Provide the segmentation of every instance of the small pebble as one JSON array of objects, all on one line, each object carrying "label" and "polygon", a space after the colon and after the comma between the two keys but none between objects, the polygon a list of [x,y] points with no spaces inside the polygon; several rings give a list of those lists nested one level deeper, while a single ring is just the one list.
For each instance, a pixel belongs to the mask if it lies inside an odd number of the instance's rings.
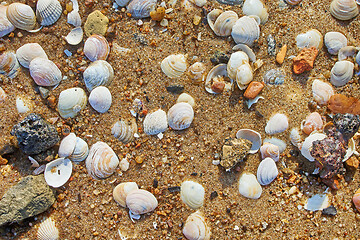
[{"label": "small pebble", "polygon": [[244,97],[249,99],[253,99],[261,92],[264,87],[263,83],[255,81],[252,81],[247,88],[244,94]]},{"label": "small pebble", "polygon": [[211,192],[210,196],[210,200],[212,200],[216,198],[217,196],[218,198],[218,194],[217,191],[212,191],[214,192]]},{"label": "small pebble", "polygon": [[168,190],[172,193],[176,192],[180,192],[181,188],[180,186],[176,186],[172,187],[168,187]]},{"label": "small pebble", "polygon": [[165,8],[163,7],[158,7],[155,11],[151,11],[150,14],[151,19],[155,21],[161,21],[165,16]]},{"label": "small pebble", "polygon": [[335,207],[334,206],[330,206],[322,210],[322,214],[331,216],[335,216],[337,213],[337,211]]},{"label": "small pebble", "polygon": [[286,44],[282,46],[276,57],[276,61],[277,63],[282,64],[284,61],[286,54],[287,50],[287,46]]},{"label": "small pebble", "polygon": [[294,58],[293,59],[293,70],[295,74],[300,74],[306,71],[308,71],[312,69],[314,65],[314,62],[318,54],[318,50],[314,47],[310,47],[312,48],[303,48],[299,54],[299,55]]},{"label": "small pebble", "polygon": [[182,93],[184,90],[184,86],[182,85],[170,85],[172,86],[168,86],[167,85],[166,90],[171,93],[178,94]]},{"label": "small pebble", "polygon": [[270,34],[269,36],[268,34],[267,40],[268,44],[268,48],[267,50],[269,55],[271,56],[275,56],[276,41],[275,41],[274,37]]}]

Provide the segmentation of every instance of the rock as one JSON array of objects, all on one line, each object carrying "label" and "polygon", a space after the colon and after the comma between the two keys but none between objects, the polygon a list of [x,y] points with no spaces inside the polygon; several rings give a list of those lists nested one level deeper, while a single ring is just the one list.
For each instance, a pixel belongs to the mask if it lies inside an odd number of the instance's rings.
[{"label": "rock", "polygon": [[0,157],[0,165],[6,165],[8,162],[9,161],[1,156]]},{"label": "rock", "polygon": [[330,206],[322,210],[322,214],[325,215],[335,216],[337,213],[337,211],[335,207],[334,206]]},{"label": "rock", "polygon": [[345,163],[345,164],[347,167],[357,169],[359,166],[359,159],[358,161],[357,157],[353,156],[349,158]]},{"label": "rock", "polygon": [[98,10],[96,10],[90,14],[89,15],[85,23],[84,28],[85,33],[87,37],[88,37],[94,34],[103,35],[103,37],[106,33],[108,27],[109,19]]},{"label": "rock", "polygon": [[14,146],[10,144],[6,144],[0,148],[0,155],[5,155],[14,153],[16,150],[15,146]]},{"label": "rock", "polygon": [[44,151],[53,146],[60,140],[56,128],[45,120],[39,114],[31,113],[23,120],[19,123],[15,125],[11,131],[12,135],[16,136],[20,148],[24,153],[28,155],[37,154]]},{"label": "rock", "polygon": [[360,114],[360,104],[359,100],[353,97],[348,97],[344,95],[340,94],[336,94],[332,96],[331,96],[328,103],[328,107],[331,111],[333,113],[340,113],[345,114],[343,113],[348,113],[356,115]]},{"label": "rock", "polygon": [[287,46],[286,44],[282,46],[276,57],[276,61],[277,63],[282,64],[284,61],[286,54],[287,50]]},{"label": "rock", "polygon": [[49,97],[50,92],[47,88],[41,87],[39,87],[39,90],[40,96],[43,98],[41,99],[45,99]]},{"label": "rock", "polygon": [[301,51],[298,56],[293,59],[293,70],[295,74],[300,74],[306,71],[308,71],[312,69],[316,58],[318,53],[318,50],[314,47],[310,47],[312,48],[303,48]]},{"label": "rock", "polygon": [[269,36],[268,34],[267,40],[268,44],[268,48],[267,50],[269,55],[271,56],[275,56],[276,46],[276,42],[273,36],[270,34]]},{"label": "rock", "polygon": [[229,170],[237,164],[237,163],[242,161],[246,156],[251,148],[252,144],[250,140],[239,138],[241,139],[237,139],[227,138],[223,146],[220,164],[223,167],[228,171]]},{"label": "rock", "polygon": [[346,142],[353,137],[358,130],[360,125],[360,120],[358,116],[357,115],[349,114],[344,114],[336,113],[333,119],[333,122],[338,131],[342,133]]},{"label": "rock", "polygon": [[0,226],[5,224],[23,220],[29,217],[37,215],[47,210],[56,200],[54,192],[46,183],[43,174],[38,176],[28,176],[24,178],[14,186],[12,187],[5,193],[0,202]]},{"label": "rock", "polygon": [[229,60],[229,56],[228,56],[223,52],[219,52],[221,51],[216,50],[212,56],[210,57],[210,61],[215,65],[217,65],[221,63],[227,64]]},{"label": "rock", "polygon": [[182,93],[184,90],[184,86],[182,85],[169,85],[171,86],[167,86],[166,89],[167,91],[171,93],[178,94]]},{"label": "rock", "polygon": [[253,99],[261,92],[264,87],[264,86],[261,82],[253,81],[248,85],[248,86],[245,92],[244,93],[244,97],[249,99]]},{"label": "rock", "polygon": [[150,16],[152,20],[157,21],[161,21],[165,16],[165,8],[163,7],[158,7],[156,10],[155,12],[155,10],[150,12]]}]

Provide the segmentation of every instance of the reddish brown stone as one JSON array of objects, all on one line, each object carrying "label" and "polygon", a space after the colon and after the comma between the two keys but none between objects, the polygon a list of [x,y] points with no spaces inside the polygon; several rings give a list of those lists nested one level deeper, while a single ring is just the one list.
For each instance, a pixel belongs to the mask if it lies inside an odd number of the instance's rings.
[{"label": "reddish brown stone", "polygon": [[318,50],[314,47],[310,47],[312,48],[303,48],[301,51],[298,56],[293,59],[293,70],[295,74],[300,74],[306,71],[308,71],[312,69],[313,67],[313,65],[318,53]]},{"label": "reddish brown stone", "polygon": [[244,94],[244,97],[249,99],[253,99],[261,92],[264,87],[263,83],[255,81],[252,81],[248,86]]},{"label": "reddish brown stone", "polygon": [[331,97],[328,103],[328,108],[330,109],[332,113],[343,113],[341,114],[348,113],[353,114],[355,115],[360,114],[360,104],[359,100],[353,97],[347,97],[344,95],[340,94],[336,94],[332,96]]},{"label": "reddish brown stone", "polygon": [[217,82],[215,82],[211,85],[211,89],[216,93],[220,93],[224,90],[225,86],[225,83],[221,81]]}]

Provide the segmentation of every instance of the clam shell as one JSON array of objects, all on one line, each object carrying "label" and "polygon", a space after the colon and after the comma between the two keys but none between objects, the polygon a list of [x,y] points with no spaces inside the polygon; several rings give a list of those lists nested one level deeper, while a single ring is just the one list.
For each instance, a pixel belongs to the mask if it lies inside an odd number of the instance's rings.
[{"label": "clam shell", "polygon": [[242,51],[237,51],[239,52],[232,53],[227,64],[227,73],[229,77],[229,78],[235,80],[236,78],[237,73],[237,69],[242,65],[249,62],[249,58],[247,54],[246,53]]},{"label": "clam shell", "polygon": [[257,178],[258,182],[262,185],[268,185],[277,177],[279,172],[278,171],[275,161],[272,158],[268,157],[263,160],[260,163],[257,170]]},{"label": "clam shell", "polygon": [[7,19],[6,14],[6,13],[8,6],[0,5],[0,37],[4,37],[5,36],[14,30],[15,30],[15,28],[11,22]]},{"label": "clam shell", "polygon": [[116,4],[121,7],[124,7],[128,5],[128,3],[132,0],[115,0]]},{"label": "clam shell", "polygon": [[89,102],[92,107],[98,112],[100,113],[104,113],[108,111],[110,107],[112,102],[112,98],[111,93],[108,88],[103,86],[101,86],[94,88],[91,92],[89,98]]},{"label": "clam shell", "polygon": [[221,92],[217,92],[212,89],[212,84],[217,81],[223,81],[225,84],[223,92],[224,91],[228,91],[232,89],[232,85],[233,81],[232,80],[228,78],[227,69],[226,71],[227,65],[225,64],[218,64],[210,70],[206,78],[205,85],[205,87],[206,91],[212,94],[217,94]]},{"label": "clam shell", "polygon": [[266,8],[264,4],[261,0],[245,0],[244,4],[242,8],[244,14],[248,16],[254,15],[259,17],[261,21],[261,24],[263,24],[267,22],[269,14],[268,13]]},{"label": "clam shell", "polygon": [[101,36],[103,35],[98,35],[94,34],[89,37],[85,42],[83,51],[86,57],[91,61],[102,60],[106,60],[108,56],[110,51],[110,47],[108,42],[105,37]]},{"label": "clam shell", "polygon": [[269,119],[265,128],[265,132],[268,134],[273,134],[280,133],[284,131],[288,128],[288,119],[286,115],[278,113],[277,113]]},{"label": "clam shell", "polygon": [[161,62],[161,66],[162,72],[166,74],[169,78],[177,78],[179,77],[186,71],[187,67],[186,56],[182,54],[174,54],[167,57]]},{"label": "clam shell", "polygon": [[183,233],[188,240],[209,240],[211,236],[211,231],[209,226],[208,226],[202,213],[198,210],[190,215],[189,216],[186,221],[183,228]]},{"label": "clam shell", "polygon": [[47,59],[40,57],[38,57],[33,59],[30,63],[29,68],[30,74],[33,79],[37,85],[42,86],[54,86],[59,84],[62,79],[62,74],[58,67],[57,67],[55,63]]},{"label": "clam shell", "polygon": [[339,50],[338,55],[338,61],[345,60],[348,58],[350,58],[351,61],[355,56],[359,49],[359,48],[351,46],[346,46],[344,47],[343,47]]},{"label": "clam shell", "polygon": [[302,140],[301,136],[297,128],[293,128],[290,133],[290,140],[293,145],[298,148],[301,148]]},{"label": "clam shell", "polygon": [[262,188],[258,181],[257,180],[254,174],[246,172],[245,172],[240,176],[238,186],[239,184],[238,190],[239,188],[239,193],[243,196],[247,198],[254,199],[259,199],[262,193]]},{"label": "clam shell", "polygon": [[110,176],[115,172],[117,167],[119,163],[119,159],[113,150],[106,143],[99,141],[91,146],[89,153],[86,159],[86,167],[89,175],[95,179],[101,179],[106,178]]},{"label": "clam shell", "polygon": [[57,0],[39,0],[37,1],[36,12],[36,16],[40,22],[42,26],[48,26],[54,24],[60,17],[62,13],[62,8],[60,2]]},{"label": "clam shell", "polygon": [[69,159],[75,162],[80,162],[86,159],[88,155],[89,151],[89,148],[87,143],[82,139],[78,137],[76,137],[76,142],[74,150],[70,156],[69,155]]},{"label": "clam shell", "polygon": [[230,36],[231,34],[232,28],[235,23],[238,19],[238,14],[233,11],[228,11],[222,12],[224,11],[217,9],[215,9],[208,13],[207,18],[208,23],[210,27],[214,32],[217,36]]},{"label": "clam shell", "polygon": [[324,125],[320,114],[316,112],[313,112],[309,114],[304,121],[301,126],[301,128],[305,134],[309,134],[313,132],[313,131],[317,131],[322,129]]},{"label": "clam shell", "polygon": [[261,145],[260,151],[262,159],[268,158],[268,157],[272,159],[276,162],[279,160],[280,153],[279,148],[278,146],[271,143],[264,143],[262,147]]},{"label": "clam shell", "polygon": [[134,18],[145,18],[150,17],[150,12],[154,10],[155,10],[156,2],[158,1],[154,0],[132,0],[127,6],[127,10],[131,15]]},{"label": "clam shell", "polygon": [[346,46],[347,46],[347,39],[342,33],[338,32],[329,32],[325,34],[324,39],[325,44],[329,53],[333,55],[337,55],[340,49]]},{"label": "clam shell", "polygon": [[130,210],[132,213],[138,215],[148,213],[152,211],[158,206],[158,202],[154,195],[148,191],[140,189],[136,189],[129,192],[126,197],[126,205]]},{"label": "clam shell", "polygon": [[335,63],[335,64],[331,70],[331,74],[330,81],[334,86],[339,87],[346,85],[352,78],[353,75],[354,65],[353,63],[349,61],[343,60],[344,61],[339,61]]},{"label": "clam shell", "polygon": [[17,96],[16,99],[16,106],[18,113],[26,113],[32,110],[33,108],[33,104],[29,98],[24,96]]},{"label": "clam shell", "polygon": [[36,23],[36,19],[35,14],[32,8],[29,6],[25,4],[16,2],[9,5],[6,12],[7,19],[17,28],[24,30],[30,30],[34,29]]},{"label": "clam shell", "polygon": [[107,62],[103,60],[97,60],[89,65],[89,67],[84,71],[83,76],[84,82],[87,88],[90,92],[95,88],[99,86],[108,86],[112,81],[114,77],[114,72],[112,66]]},{"label": "clam shell", "polygon": [[295,5],[299,4],[302,0],[285,0],[285,1],[287,4],[295,6]]},{"label": "clam shell", "polygon": [[134,182],[125,182],[118,184],[113,190],[113,196],[114,200],[121,206],[124,207],[126,207],[126,198],[129,193],[134,190],[138,189],[138,185]]},{"label": "clam shell", "polygon": [[186,93],[181,93],[183,94],[180,94],[177,100],[177,103],[183,102],[188,103],[193,109],[195,105],[195,101],[194,98],[190,95]]},{"label": "clam shell", "polygon": [[234,51],[241,51],[245,52],[249,59],[253,62],[254,62],[254,66],[256,63],[255,64],[256,60],[256,56],[253,50],[248,46],[244,44],[239,44],[235,45],[232,49]]},{"label": "clam shell", "polygon": [[171,128],[175,130],[183,130],[190,127],[194,117],[194,112],[192,107],[190,104],[183,102],[179,102],[181,103],[177,103],[170,108],[167,114],[168,123]]},{"label": "clam shell", "polygon": [[157,111],[147,114],[144,120],[143,124],[144,132],[149,135],[156,135],[163,132],[167,129],[168,125],[167,117],[166,112],[160,109],[157,110]]},{"label": "clam shell", "polygon": [[280,154],[285,150],[287,146],[285,142],[277,138],[273,137],[271,138],[267,138],[263,140],[264,144],[266,143],[270,143],[275,145],[279,147]]},{"label": "clam shell", "polygon": [[315,159],[311,156],[310,152],[312,148],[313,142],[317,140],[321,140],[327,137],[326,136],[326,135],[322,133],[314,133],[305,138],[305,139],[302,145],[301,150],[301,154],[310,161],[313,162]]},{"label": "clam shell", "polygon": [[72,162],[68,159],[64,158],[60,158],[46,164],[45,172],[44,173],[44,177],[47,184],[52,187],[57,188],[63,185],[70,179],[72,172]]},{"label": "clam shell", "polygon": [[24,44],[22,47],[18,48],[16,52],[16,56],[19,62],[23,67],[28,68],[29,68],[30,63],[34,58],[41,57],[47,59],[49,59],[48,58],[45,52],[41,46],[37,43],[27,43],[29,44]]},{"label": "clam shell", "polygon": [[236,138],[241,139],[239,138],[246,139],[252,142],[252,145],[250,150],[249,153],[252,154],[256,153],[260,148],[261,146],[261,135],[257,132],[253,130],[249,129],[240,129],[236,134]]},{"label": "clam shell", "polygon": [[206,66],[201,62],[196,62],[188,68],[188,72],[189,76],[195,84],[199,84],[204,81],[205,77]]},{"label": "clam shell", "polygon": [[234,40],[237,44],[241,43],[250,46],[252,46],[255,41],[259,38],[260,34],[260,29],[255,19],[247,16],[242,16],[244,17],[239,18],[233,26],[231,34]]},{"label": "clam shell", "polygon": [[308,199],[305,205],[304,204],[304,209],[308,210],[309,211],[313,211],[322,210],[330,206],[330,203],[329,198],[327,194],[315,194],[315,195]]},{"label": "clam shell", "polygon": [[41,223],[37,231],[37,240],[55,240],[59,239],[59,232],[56,226],[54,221],[49,217]]},{"label": "clam shell", "polygon": [[65,38],[68,44],[73,45],[78,45],[83,39],[83,31],[81,27],[77,27],[73,29],[72,29],[69,33]]},{"label": "clam shell", "polygon": [[333,0],[330,5],[330,12],[333,17],[339,20],[349,20],[357,16],[359,13],[358,7],[355,1],[356,0]]},{"label": "clam shell", "polygon": [[249,63],[245,62],[247,63],[242,64],[236,71],[236,81],[237,85],[241,91],[242,90],[245,89],[249,83],[253,80],[253,72],[251,67]]},{"label": "clam shell", "polygon": [[335,94],[333,88],[330,84],[317,79],[313,81],[312,86],[312,93],[315,100],[319,105],[326,105],[332,96]]},{"label": "clam shell", "polygon": [[20,66],[16,57],[15,53],[11,52],[4,52],[4,53],[0,55],[0,74],[3,74],[7,76],[12,79],[13,78],[17,75],[17,71],[20,67]]},{"label": "clam shell", "polygon": [[356,209],[360,212],[360,190],[358,189],[353,196],[352,200]]},{"label": "clam shell", "polygon": [[130,119],[132,120],[121,120],[115,123],[112,128],[111,131],[114,137],[125,144],[129,143],[130,142],[134,139],[134,135],[137,131],[137,127],[135,119]]},{"label": "clam shell", "polygon": [[86,94],[84,90],[80,88],[72,88],[65,90],[60,93],[58,103],[58,109],[59,113],[62,118],[72,118],[76,116],[82,109],[84,109],[87,103],[87,98]]},{"label": "clam shell", "polygon": [[181,185],[181,189],[180,193],[181,199],[186,205],[192,209],[196,209],[200,208],[203,204],[204,201],[205,191],[204,187],[200,184],[196,182],[192,181],[184,181]]},{"label": "clam shell", "polygon": [[315,29],[311,29],[305,33],[297,35],[296,40],[297,47],[301,49],[303,48],[307,48],[314,47],[318,49],[321,49],[323,45],[323,37],[321,33],[317,30]]},{"label": "clam shell", "polygon": [[74,151],[76,143],[76,136],[74,133],[70,133],[69,135],[62,139],[62,140],[59,147],[58,154],[60,158],[66,158],[70,156]]},{"label": "clam shell", "polygon": [[4,101],[5,103],[6,97],[7,99],[7,95],[1,86],[0,88],[0,103],[1,105]]}]

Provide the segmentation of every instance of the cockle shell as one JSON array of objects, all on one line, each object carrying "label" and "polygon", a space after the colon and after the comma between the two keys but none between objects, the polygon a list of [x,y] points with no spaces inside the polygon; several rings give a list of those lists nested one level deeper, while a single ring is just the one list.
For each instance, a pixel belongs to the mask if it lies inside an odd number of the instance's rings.
[{"label": "cockle shell", "polygon": [[1,86],[0,88],[0,105],[5,102],[6,98],[7,98],[7,95]]},{"label": "cockle shell", "polygon": [[268,157],[263,160],[260,163],[257,170],[257,178],[258,182],[262,185],[267,185],[271,183],[278,175],[278,173],[279,173],[275,162],[272,158]]},{"label": "cockle shell", "polygon": [[352,78],[353,75],[354,65],[352,62],[345,60],[341,61],[339,61],[335,63],[335,64],[331,70],[331,74],[330,81],[334,86],[339,87],[346,85]]},{"label": "cockle shell", "polygon": [[221,92],[214,91],[212,87],[212,86],[214,83],[215,82],[224,82],[224,87],[223,91],[228,91],[232,89],[232,85],[233,81],[232,79],[228,78],[227,69],[226,71],[227,65],[225,64],[218,64],[210,70],[206,78],[205,83],[205,90],[208,92],[212,94],[218,94]]},{"label": "cockle shell", "polygon": [[148,191],[141,189],[136,189],[129,192],[126,197],[126,205],[130,210],[132,213],[138,215],[148,213],[152,211],[158,206],[158,202],[154,195]]},{"label": "cockle shell", "polygon": [[37,231],[37,240],[58,240],[59,238],[59,232],[56,226],[54,221],[49,217],[41,223]]},{"label": "cockle shell", "polygon": [[314,47],[318,49],[321,49],[323,45],[323,37],[321,33],[317,30],[315,29],[311,29],[305,33],[297,35],[296,40],[297,47],[301,49],[303,48],[307,48]]},{"label": "cockle shell", "polygon": [[352,199],[353,202],[356,209],[360,212],[360,189],[358,189],[355,193]]},{"label": "cockle shell", "polygon": [[11,22],[7,19],[6,14],[6,13],[8,6],[0,5],[0,37],[4,37],[5,36],[14,30],[15,30],[15,28]]},{"label": "cockle shell", "polygon": [[249,83],[253,80],[253,72],[251,67],[249,63],[248,64],[247,62],[243,64],[236,69],[236,81],[237,85],[241,91],[242,90],[245,89]]},{"label": "cockle shell", "polygon": [[183,130],[190,127],[190,125],[192,122],[194,117],[194,113],[193,109],[191,105],[185,102],[179,102],[181,103],[177,103],[170,108],[167,114],[168,123],[171,128],[175,130]]},{"label": "cockle shell", "polygon": [[319,105],[326,105],[332,96],[335,94],[333,88],[330,84],[317,79],[315,79],[312,84],[312,93],[315,100]]},{"label": "cockle shell", "polygon": [[258,24],[255,19],[247,16],[243,16],[237,20],[232,29],[232,30],[231,34],[234,40],[237,44],[241,43],[250,46],[252,46],[255,41],[259,38],[260,34],[260,29]]},{"label": "cockle shell", "polygon": [[91,61],[102,60],[106,60],[110,51],[110,47],[108,42],[104,36],[95,34],[89,37],[85,42],[83,51],[86,57]]},{"label": "cockle shell", "polygon": [[112,66],[107,62],[103,60],[99,60],[92,62],[84,72],[83,75],[84,82],[88,90],[91,91],[95,88],[99,86],[108,86],[112,81],[114,77],[114,72]]},{"label": "cockle shell", "polygon": [[46,164],[45,172],[44,173],[44,177],[47,184],[52,187],[57,188],[63,185],[70,179],[72,172],[72,163],[69,159],[65,158],[60,158]]},{"label": "cockle shell", "polygon": [[9,5],[6,12],[7,17],[10,22],[17,28],[24,30],[30,30],[34,29],[36,23],[36,19],[35,14],[32,8],[29,6],[25,4],[16,2]]},{"label": "cockle shell", "polygon": [[314,131],[321,130],[323,127],[323,122],[320,114],[316,112],[311,112],[302,123],[301,126],[301,128],[305,134],[310,134]]},{"label": "cockle shell", "polygon": [[112,175],[115,171],[119,163],[119,159],[113,150],[106,143],[99,141],[91,146],[89,153],[86,159],[86,167],[89,175],[95,179],[99,179],[106,178]]},{"label": "cockle shell", "polygon": [[238,185],[239,193],[243,196],[247,198],[254,199],[259,199],[262,193],[262,188],[258,181],[257,180],[254,174],[246,172],[243,172],[239,179]]},{"label": "cockle shell", "polygon": [[210,27],[214,32],[216,35],[221,36],[230,36],[232,29],[233,26],[238,19],[238,14],[233,11],[227,11],[223,12],[223,11],[219,9],[215,9],[213,10],[207,14],[207,20]]},{"label": "cockle shell", "polygon": [[134,139],[134,135],[137,131],[137,126],[136,121],[133,117],[131,120],[121,120],[115,123],[112,128],[111,131],[114,137],[125,144],[129,143],[130,142]]},{"label": "cockle shell", "polygon": [[113,196],[114,200],[121,206],[124,207],[126,207],[126,198],[128,194],[129,193],[134,190],[139,189],[137,184],[134,182],[125,182],[118,184],[113,190]]},{"label": "cockle shell", "polygon": [[38,0],[37,2],[36,11],[36,15],[40,23],[44,26],[48,26],[54,24],[60,17],[62,13],[62,8],[60,2],[57,0]]},{"label": "cockle shell", "polygon": [[264,143],[263,146],[261,146],[260,150],[262,159],[268,158],[268,157],[272,159],[276,162],[279,160],[280,153],[279,148],[278,146],[271,143]]},{"label": "cockle shell", "polygon": [[189,216],[186,221],[183,228],[183,233],[188,240],[210,240],[211,235],[211,231],[209,226],[208,226],[202,213],[198,210],[190,215]]},{"label": "cockle shell", "polygon": [[286,3],[290,5],[294,5],[293,6],[298,4],[303,0],[285,0]]},{"label": "cockle shell", "polygon": [[333,0],[330,5],[330,11],[331,15],[337,19],[342,20],[349,20],[357,16],[359,13],[358,7],[355,1],[356,0]]},{"label": "cockle shell", "polygon": [[30,63],[29,68],[30,74],[33,79],[37,85],[42,86],[54,86],[59,84],[62,79],[62,74],[61,72],[55,63],[47,59],[40,57],[38,57],[33,59]]},{"label": "cockle shell", "polygon": [[161,62],[161,66],[162,72],[166,74],[169,78],[177,78],[179,77],[186,71],[187,67],[186,56],[182,54],[174,54],[167,57]]},{"label": "cockle shell", "polygon": [[310,152],[312,148],[313,142],[317,140],[322,140],[327,137],[326,136],[326,135],[322,133],[314,133],[305,138],[305,139],[302,145],[301,150],[301,154],[310,161],[313,162],[315,159],[311,156]]},{"label": "cockle shell", "polygon": [[101,86],[94,88],[91,92],[89,98],[89,102],[92,107],[98,112],[100,113],[104,113],[108,111],[112,103],[112,98],[111,93],[108,88],[103,86]]},{"label": "cockle shell", "polygon": [[150,12],[154,10],[155,10],[156,2],[158,1],[154,0],[132,0],[127,6],[127,10],[131,15],[134,18],[145,18],[150,17]]},{"label": "cockle shell", "polygon": [[261,135],[257,132],[253,130],[249,129],[240,129],[236,134],[236,138],[239,139],[241,138],[244,139],[248,140],[252,142],[252,145],[250,150],[249,153],[252,154],[256,153],[260,148],[261,146]]},{"label": "cockle shell", "polygon": [[244,14],[248,16],[254,15],[259,17],[261,21],[261,24],[263,24],[267,22],[269,14],[268,15],[267,9],[264,4],[261,0],[245,0],[245,1],[242,8]]},{"label": "cockle shell", "polygon": [[196,209],[200,208],[203,204],[204,201],[205,191],[204,187],[200,184],[196,182],[192,181],[184,181],[181,185],[181,189],[180,193],[181,199],[186,205],[192,209]]},{"label": "cockle shell", "polygon": [[347,46],[347,39],[342,33],[338,32],[327,32],[324,37],[324,41],[326,46],[329,53],[333,55],[337,55],[340,49],[346,46]]},{"label": "cockle shell", "polygon": [[45,52],[41,46],[37,43],[27,43],[29,44],[24,44],[22,47],[18,48],[16,52],[16,56],[19,62],[23,67],[28,68],[29,68],[30,63],[34,58],[41,57],[47,59],[49,59],[48,58]]},{"label": "cockle shell", "polygon": [[87,103],[87,98],[86,94],[84,90],[80,88],[72,88],[65,90],[60,93],[58,103],[58,109],[59,113],[62,118],[72,118],[76,116],[82,109],[84,109]]},{"label": "cockle shell", "polygon": [[237,51],[237,52],[231,54],[231,55],[227,64],[227,73],[229,77],[229,78],[234,80],[236,79],[237,69],[242,65],[249,62],[249,58],[247,54],[245,52],[241,51]]},{"label": "cockle shell", "polygon": [[181,93],[183,94],[180,94],[177,100],[177,103],[184,102],[185,102],[191,105],[191,107],[195,108],[193,107],[195,106],[195,102],[194,98],[190,95],[186,93]]},{"label": "cockle shell", "polygon": [[0,74],[3,74],[9,77],[9,78],[13,78],[17,75],[17,71],[20,67],[20,66],[16,57],[16,54],[12,52],[8,52],[8,51],[0,55]]},{"label": "cockle shell", "polygon": [[288,128],[288,119],[286,115],[278,113],[277,113],[269,119],[265,128],[265,132],[268,134],[273,134],[280,133],[284,131]]},{"label": "cockle shell", "polygon": [[190,78],[192,79],[193,83],[198,84],[199,84],[204,81],[205,77],[206,66],[201,62],[195,62],[195,63],[191,65],[188,69],[188,73]]},{"label": "cockle shell", "polygon": [[298,129],[297,128],[293,128],[290,133],[290,140],[292,144],[296,147],[300,149],[301,148],[302,140],[301,136]]},{"label": "cockle shell", "polygon": [[143,124],[144,132],[149,135],[156,135],[163,132],[167,129],[168,125],[167,117],[166,112],[161,109],[158,109],[158,110],[151,113],[147,114],[143,122]]}]

